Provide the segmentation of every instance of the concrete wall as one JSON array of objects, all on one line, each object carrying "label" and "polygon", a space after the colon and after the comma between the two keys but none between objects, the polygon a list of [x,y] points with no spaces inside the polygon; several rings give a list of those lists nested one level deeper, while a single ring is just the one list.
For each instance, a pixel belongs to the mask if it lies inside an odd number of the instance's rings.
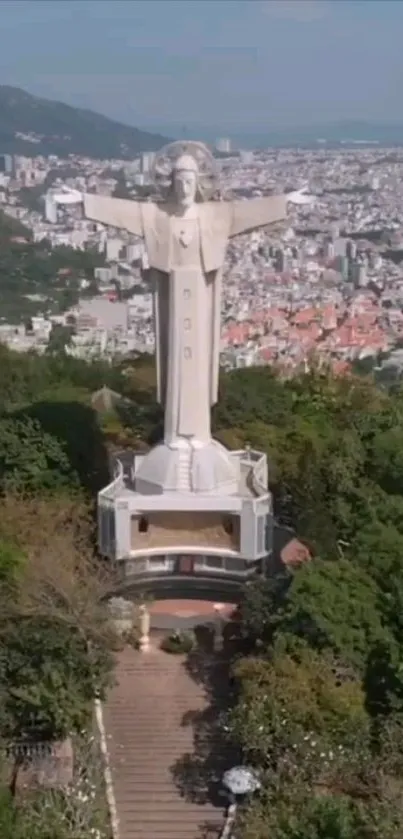
[{"label": "concrete wall", "polygon": [[186,511],[177,512],[173,511],[150,511],[145,514],[131,517],[131,550],[144,550],[156,548],[167,548],[193,545],[199,547],[201,551],[205,548],[239,551],[240,543],[240,525],[238,516],[224,515],[220,512]]}]

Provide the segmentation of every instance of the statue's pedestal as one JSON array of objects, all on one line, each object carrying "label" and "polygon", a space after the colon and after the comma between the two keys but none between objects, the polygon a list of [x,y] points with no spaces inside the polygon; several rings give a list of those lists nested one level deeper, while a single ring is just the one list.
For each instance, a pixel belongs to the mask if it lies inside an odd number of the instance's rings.
[{"label": "statue's pedestal", "polygon": [[141,494],[158,494],[169,492],[227,495],[237,494],[239,482],[239,462],[231,457],[231,453],[215,440],[203,445],[193,445],[185,440],[179,440],[177,444],[171,446],[164,443],[157,445],[141,458],[137,457],[134,476],[135,490]]},{"label": "statue's pedestal", "polygon": [[[213,440],[211,446],[199,452],[158,446],[146,455],[134,455],[130,475],[121,469],[114,481],[99,494],[99,539],[101,552],[119,563],[122,594],[132,587],[138,590],[166,591],[168,596],[191,596],[192,591],[206,590],[216,600],[225,601],[223,595],[232,586],[232,593],[261,568],[271,550],[271,525],[272,519],[271,496],[267,488],[267,461],[264,453],[252,451],[229,452]],[[189,475],[189,455],[194,470],[200,467],[204,476],[215,474],[214,468],[221,469],[222,483],[204,491],[195,491],[184,478]]]}]

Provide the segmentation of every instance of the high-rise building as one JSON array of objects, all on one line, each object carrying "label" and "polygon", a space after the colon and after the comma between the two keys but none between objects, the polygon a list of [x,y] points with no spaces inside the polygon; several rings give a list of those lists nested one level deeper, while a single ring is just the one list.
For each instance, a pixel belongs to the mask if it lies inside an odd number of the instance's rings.
[{"label": "high-rise building", "polygon": [[132,244],[127,244],[126,249],[126,260],[129,264],[134,262],[138,262],[141,259],[143,251],[143,247],[142,243],[135,244],[131,243]]},{"label": "high-rise building", "polygon": [[106,243],[106,255],[107,259],[111,261],[115,261],[119,260],[121,252],[124,246],[123,240],[116,238],[107,238]]},{"label": "high-rise building", "polygon": [[247,150],[244,150],[240,151],[240,160],[242,164],[243,165],[247,166],[249,165],[253,165],[254,159],[254,152],[252,151]]},{"label": "high-rise building", "polygon": [[12,175],[14,170],[14,160],[12,155],[6,154],[0,154],[0,172],[8,175]]},{"label": "high-rise building", "polygon": [[351,260],[355,260],[357,255],[357,246],[355,241],[350,239],[347,243],[346,248],[346,253],[347,257]]},{"label": "high-rise building", "polygon": [[338,265],[338,269],[344,281],[348,282],[349,276],[349,261],[346,255],[337,257]]},{"label": "high-rise building", "polygon": [[339,237],[334,240],[334,255],[336,256],[345,257],[347,253],[347,239]]},{"label": "high-rise building", "polygon": [[285,269],[285,254],[283,250],[281,249],[277,249],[275,256],[274,263],[274,270],[278,273],[283,273]]},{"label": "high-rise building", "polygon": [[231,140],[228,138],[221,138],[216,141],[216,147],[217,151],[225,153],[227,153],[231,152]]},{"label": "high-rise building", "polygon": [[350,269],[350,276],[352,282],[356,288],[364,287],[368,284],[368,280],[366,266],[363,262],[356,261],[351,264]]},{"label": "high-rise building", "polygon": [[155,152],[146,152],[142,154],[141,161],[141,174],[145,175],[149,174],[152,168],[154,162],[155,156]]},{"label": "high-rise building", "polygon": [[53,224],[57,224],[57,205],[52,196],[53,195],[47,195],[45,199],[45,217],[47,222]]}]

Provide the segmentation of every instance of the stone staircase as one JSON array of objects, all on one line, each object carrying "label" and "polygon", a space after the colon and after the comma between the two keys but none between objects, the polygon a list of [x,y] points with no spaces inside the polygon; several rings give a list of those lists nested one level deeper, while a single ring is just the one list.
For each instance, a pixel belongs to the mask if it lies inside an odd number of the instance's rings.
[{"label": "stone staircase", "polygon": [[[197,675],[189,675],[183,656],[168,655],[156,647],[144,654],[128,648],[118,655],[116,677],[117,681],[104,708],[104,717],[119,825],[119,839],[215,839],[222,829],[226,801],[216,786],[214,804],[211,795],[211,783],[215,770],[218,778],[232,760],[219,743],[214,744],[211,727],[218,714],[202,684],[200,663],[196,665]],[[204,676],[215,667],[219,676],[220,665],[204,659]],[[221,694],[226,693],[227,683],[225,677],[221,681]]]},{"label": "stone staircase", "polygon": [[177,490],[183,492],[191,492],[192,489],[191,484],[191,479],[190,475],[191,471],[191,463],[192,451],[190,445],[185,448],[180,448],[178,454]]}]

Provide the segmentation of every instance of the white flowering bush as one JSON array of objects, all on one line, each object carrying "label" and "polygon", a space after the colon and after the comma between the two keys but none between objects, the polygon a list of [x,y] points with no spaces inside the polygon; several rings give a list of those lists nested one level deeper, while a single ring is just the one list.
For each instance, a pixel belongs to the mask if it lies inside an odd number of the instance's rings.
[{"label": "white flowering bush", "polygon": [[16,803],[9,801],[3,808],[4,824],[8,825],[8,832],[3,829],[1,808],[0,815],[1,839],[110,839],[111,833],[108,811],[106,803],[102,760],[97,741],[92,734],[84,732],[74,742],[74,774],[72,782],[64,789],[43,789],[32,792],[28,790]]},{"label": "white flowering bush", "polygon": [[320,785],[332,782],[340,772],[350,771],[358,760],[363,762],[369,747],[369,730],[362,689],[359,681],[349,680],[344,682],[335,680],[331,664],[311,650],[301,648],[298,657],[274,652],[270,661],[256,658],[245,659],[236,666],[236,674],[240,687],[239,700],[227,723],[229,733],[241,746],[246,758],[263,771],[268,783],[278,783],[280,777],[285,782],[298,781]]},{"label": "white flowering bush", "polygon": [[236,835],[246,839],[323,839],[401,839],[401,822],[394,822],[386,808],[378,802],[370,808],[358,800],[339,793],[331,795],[315,795],[308,789],[297,795],[293,789],[291,796],[286,790],[280,790],[275,800],[268,802],[261,799],[253,800],[247,810],[238,813]]}]

